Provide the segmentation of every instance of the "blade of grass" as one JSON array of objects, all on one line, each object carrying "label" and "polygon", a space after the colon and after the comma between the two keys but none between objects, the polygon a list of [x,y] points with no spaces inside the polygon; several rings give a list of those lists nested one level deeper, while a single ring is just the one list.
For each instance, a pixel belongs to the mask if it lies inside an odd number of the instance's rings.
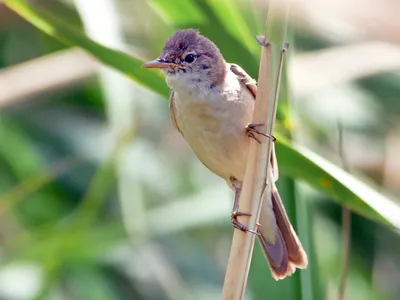
[{"label": "blade of grass", "polygon": [[[44,159],[38,151],[35,141],[24,131],[22,126],[11,119],[4,117],[0,123],[0,157],[5,163],[6,168],[10,171],[12,185],[6,188],[11,194],[1,194],[0,212],[5,212],[8,208],[12,208],[19,221],[28,226],[34,226],[48,221],[57,219],[70,208],[64,200],[65,196],[52,181],[47,180],[38,174],[44,170],[46,164]],[[20,182],[25,182],[20,186],[12,189],[15,181]],[[29,201],[19,201],[22,197],[27,197]],[[41,189],[39,193],[35,193],[34,190],[40,187]],[[31,189],[26,192],[25,188]]]},{"label": "blade of grass", "polygon": [[[197,23],[201,24],[206,22],[205,16],[198,9],[192,0],[169,1],[161,0],[150,0],[149,5],[168,23],[173,24],[176,26],[182,26],[184,27],[191,23]],[[181,13],[184,11],[186,13]]]},{"label": "blade of grass", "polygon": [[244,44],[245,44],[247,48],[253,55],[257,55],[259,52],[259,48],[257,44],[252,37],[252,34],[248,25],[241,11],[237,1],[227,0],[221,0],[217,1],[213,0],[207,0],[205,1],[215,14],[229,33]]},{"label": "blade of grass", "polygon": [[[0,85],[2,88],[0,92],[0,108],[16,105],[33,97],[68,84],[69,88],[72,83],[79,83],[94,74],[98,65],[94,59],[79,49],[67,49],[22,63],[1,70],[0,75]],[[21,78],[30,78],[30,80],[21,80]],[[57,68],[57,72],[53,71]]]},{"label": "blade of grass", "polygon": [[[1,267],[18,260],[30,260],[35,261],[47,267],[51,267],[56,263],[61,262],[67,264],[75,259],[84,260],[93,260],[102,255],[110,247],[114,246],[116,242],[125,238],[125,232],[121,223],[110,221],[102,224],[98,224],[94,227],[89,227],[55,226],[51,224],[42,228],[36,229],[29,232],[25,232],[15,235],[14,238],[5,244],[3,250],[3,258],[1,262]],[[57,257],[53,255],[57,252]]]},{"label": "blade of grass", "polygon": [[345,205],[350,209],[367,218],[381,222],[398,231],[400,230],[400,220],[398,217],[400,214],[400,207],[393,201],[378,192],[369,186],[330,162],[309,150],[303,147],[296,147],[294,152],[290,147],[282,146],[286,143],[282,138],[278,137],[282,143],[276,144],[279,155],[278,160],[280,168],[288,175],[292,177],[299,178],[338,202],[339,203]]},{"label": "blade of grass", "polygon": [[5,0],[4,4],[35,25],[41,30],[53,37],[71,46],[78,46],[84,49],[96,57],[105,64],[113,67],[130,78],[150,89],[162,94],[168,94],[168,88],[165,84],[163,79],[160,73],[141,69],[143,62],[122,52],[108,48],[90,39],[80,31],[71,27],[64,22],[49,13],[38,5],[33,6],[25,0]]},{"label": "blade of grass", "polygon": [[[120,157],[121,152],[128,143],[133,140],[137,129],[135,125],[122,133],[113,152],[110,157],[96,173],[90,184],[85,196],[78,210],[77,214],[80,216],[84,216],[84,218],[76,218],[89,223],[94,220],[97,215],[106,196],[108,195],[111,188],[115,182],[115,176],[114,171]],[[82,224],[78,222],[74,226],[81,226]]]},{"label": "blade of grass", "polygon": [[[346,206],[342,206],[342,269],[338,291],[338,300],[345,300],[346,286],[348,278],[350,264],[351,246],[351,212]],[[343,168],[349,173],[349,169],[344,148],[343,125],[341,121],[339,121],[338,126],[338,135],[339,133],[338,142],[338,148],[340,158],[342,162]]]},{"label": "blade of grass", "polygon": [[51,182],[56,178],[64,174],[72,169],[77,165],[78,161],[75,157],[68,157],[57,161],[42,171],[22,181],[16,186],[8,192],[3,195],[0,195],[0,215],[4,214],[12,207],[17,203],[38,190],[44,186]]}]

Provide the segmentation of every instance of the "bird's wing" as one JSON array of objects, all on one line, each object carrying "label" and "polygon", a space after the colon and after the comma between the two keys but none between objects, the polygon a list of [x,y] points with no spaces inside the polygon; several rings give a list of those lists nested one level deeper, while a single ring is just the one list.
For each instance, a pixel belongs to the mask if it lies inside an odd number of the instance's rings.
[{"label": "bird's wing", "polygon": [[[257,90],[257,82],[246,73],[239,65],[235,64],[230,64],[230,69],[237,77],[240,82],[246,86],[253,96],[255,101],[256,98]],[[279,175],[277,160],[276,157],[274,143],[272,146],[271,161],[271,165],[273,172],[273,180],[275,183],[278,179]]]},{"label": "bird's wing", "polygon": [[174,127],[182,134],[182,133],[178,126],[175,115],[176,111],[176,109],[174,105],[174,90],[172,89],[170,89],[169,107],[170,111],[170,116]]},{"label": "bird's wing", "polygon": [[256,97],[257,89],[257,82],[246,73],[239,65],[235,64],[230,64],[230,70],[237,76],[238,80],[246,86],[252,94],[255,100]]}]

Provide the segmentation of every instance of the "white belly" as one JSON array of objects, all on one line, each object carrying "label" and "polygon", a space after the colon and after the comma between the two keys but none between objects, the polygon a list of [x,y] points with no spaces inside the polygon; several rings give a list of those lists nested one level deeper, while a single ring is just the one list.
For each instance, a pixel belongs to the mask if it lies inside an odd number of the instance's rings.
[{"label": "white belly", "polygon": [[213,99],[209,101],[199,101],[190,95],[175,90],[175,98],[174,103],[176,110],[175,116],[178,126],[189,145],[200,161],[214,173],[227,180],[231,177],[241,181],[243,180],[247,159],[249,139],[245,131],[245,127],[252,119],[254,104],[253,96],[245,89],[242,93],[223,94],[220,99]]}]

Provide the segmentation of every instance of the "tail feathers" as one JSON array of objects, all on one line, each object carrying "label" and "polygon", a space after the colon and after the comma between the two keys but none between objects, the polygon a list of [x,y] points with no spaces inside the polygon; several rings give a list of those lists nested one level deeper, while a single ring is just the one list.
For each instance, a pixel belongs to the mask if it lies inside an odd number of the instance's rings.
[{"label": "tail feathers", "polygon": [[274,243],[268,242],[266,238],[261,234],[259,237],[259,241],[268,261],[273,278],[277,280],[283,279],[288,276],[295,272],[295,266],[289,262],[288,257],[286,246],[282,236],[278,229]]},{"label": "tail feathers", "polygon": [[274,185],[272,185],[272,200],[270,203],[264,202],[260,216],[260,223],[261,223],[259,239],[260,244],[268,261],[273,277],[277,280],[282,279],[289,275],[293,274],[297,268],[305,268],[308,263],[307,256],[289,220],[280,198],[279,194]]},{"label": "tail feathers", "polygon": [[272,193],[272,197],[273,209],[276,219],[276,223],[287,248],[287,251],[289,262],[296,266],[298,268],[306,268],[308,261],[307,256],[296,233],[293,228],[287,215],[279,194],[275,186],[273,184]]}]

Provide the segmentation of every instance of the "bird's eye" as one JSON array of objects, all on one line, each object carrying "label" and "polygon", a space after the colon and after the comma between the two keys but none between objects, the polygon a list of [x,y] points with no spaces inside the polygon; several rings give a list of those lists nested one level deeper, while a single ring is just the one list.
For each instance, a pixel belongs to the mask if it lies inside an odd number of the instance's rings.
[{"label": "bird's eye", "polygon": [[189,54],[185,56],[184,61],[188,63],[191,63],[195,60],[196,56],[195,54],[191,53],[189,53]]}]

